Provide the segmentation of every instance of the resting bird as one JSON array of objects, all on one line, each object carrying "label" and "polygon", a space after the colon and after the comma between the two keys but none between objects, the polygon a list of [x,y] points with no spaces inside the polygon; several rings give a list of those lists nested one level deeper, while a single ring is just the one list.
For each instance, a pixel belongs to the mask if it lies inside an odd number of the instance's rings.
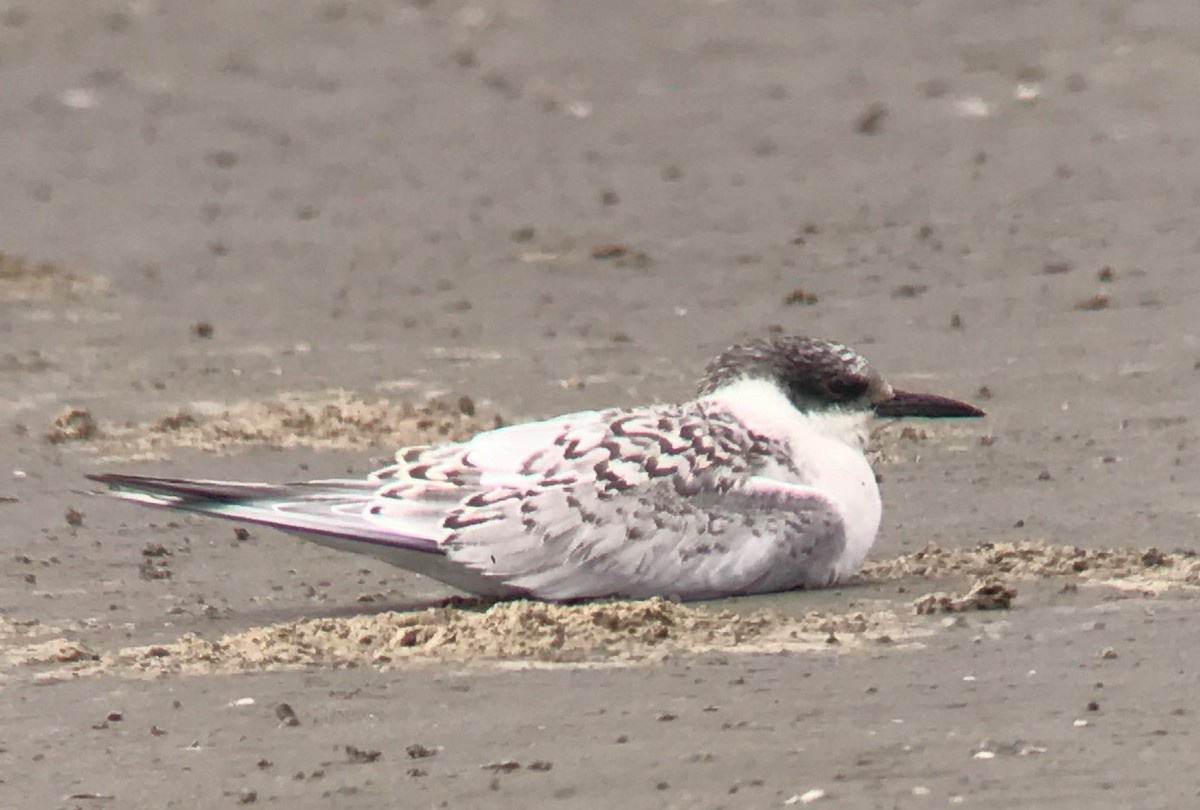
[{"label": "resting bird", "polygon": [[333,479],[281,484],[162,478],[111,473],[88,476],[112,488],[119,497],[142,504],[275,527],[329,547],[366,554],[474,594],[560,600],[611,596],[701,599],[829,586],[855,573],[875,541],[881,518],[881,500],[875,477],[863,452],[873,417],[979,417],[983,412],[961,401],[893,389],[853,349],[825,340],[799,336],[761,340],[730,348],[708,365],[695,398],[684,403],[582,412],[484,432],[463,443],[400,449],[395,463],[358,480]]}]

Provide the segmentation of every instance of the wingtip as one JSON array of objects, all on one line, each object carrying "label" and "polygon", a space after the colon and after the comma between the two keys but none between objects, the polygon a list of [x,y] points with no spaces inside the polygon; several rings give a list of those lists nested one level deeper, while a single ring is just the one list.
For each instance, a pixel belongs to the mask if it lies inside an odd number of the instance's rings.
[{"label": "wingtip", "polygon": [[159,479],[131,474],[107,472],[103,473],[88,473],[84,476],[89,480],[104,485],[113,490],[128,488],[142,490],[153,488],[156,483],[161,483],[163,479]]}]

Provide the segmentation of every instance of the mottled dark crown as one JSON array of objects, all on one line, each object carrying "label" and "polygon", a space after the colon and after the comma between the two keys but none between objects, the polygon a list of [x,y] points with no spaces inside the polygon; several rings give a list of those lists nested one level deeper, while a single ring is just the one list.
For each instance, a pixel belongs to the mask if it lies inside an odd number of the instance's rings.
[{"label": "mottled dark crown", "polygon": [[841,405],[869,408],[871,403],[885,389],[885,384],[864,358],[845,345],[821,339],[802,336],[789,336],[756,341],[731,347],[709,364],[699,385],[699,396],[705,396],[724,386],[742,379],[764,379],[777,382],[798,409],[807,411]]}]

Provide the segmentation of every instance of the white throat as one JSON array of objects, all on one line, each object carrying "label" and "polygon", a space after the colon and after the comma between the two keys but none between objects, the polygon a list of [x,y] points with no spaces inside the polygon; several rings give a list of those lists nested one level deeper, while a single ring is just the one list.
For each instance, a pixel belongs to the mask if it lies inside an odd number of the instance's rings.
[{"label": "white throat", "polygon": [[707,399],[719,401],[752,430],[776,437],[791,439],[802,433],[838,441],[860,452],[865,448],[873,417],[869,412],[849,412],[834,408],[826,411],[804,412],[798,411],[777,384],[766,379],[746,378],[724,386],[711,394]]}]

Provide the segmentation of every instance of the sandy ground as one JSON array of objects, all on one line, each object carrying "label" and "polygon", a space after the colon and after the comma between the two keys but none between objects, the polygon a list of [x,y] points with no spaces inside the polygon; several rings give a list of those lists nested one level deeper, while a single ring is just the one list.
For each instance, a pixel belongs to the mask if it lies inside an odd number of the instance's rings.
[{"label": "sandy ground", "polygon": [[[1197,591],[1200,514],[1200,272],[1196,272],[1200,121],[1195,85],[1200,19],[1195,3],[806,2],[669,0],[444,2],[0,0],[0,798],[0,807],[517,807],[1184,807],[1196,802]],[[83,474],[101,469],[276,479],[366,472],[402,444],[585,407],[685,398],[704,361],[732,341],[776,329],[841,339],[859,348],[899,383],[975,400],[991,414],[982,424],[888,429],[876,437],[885,524],[865,575],[844,589],[711,604],[485,605],[452,601],[438,584],[278,535],[145,511],[89,495]]]}]

